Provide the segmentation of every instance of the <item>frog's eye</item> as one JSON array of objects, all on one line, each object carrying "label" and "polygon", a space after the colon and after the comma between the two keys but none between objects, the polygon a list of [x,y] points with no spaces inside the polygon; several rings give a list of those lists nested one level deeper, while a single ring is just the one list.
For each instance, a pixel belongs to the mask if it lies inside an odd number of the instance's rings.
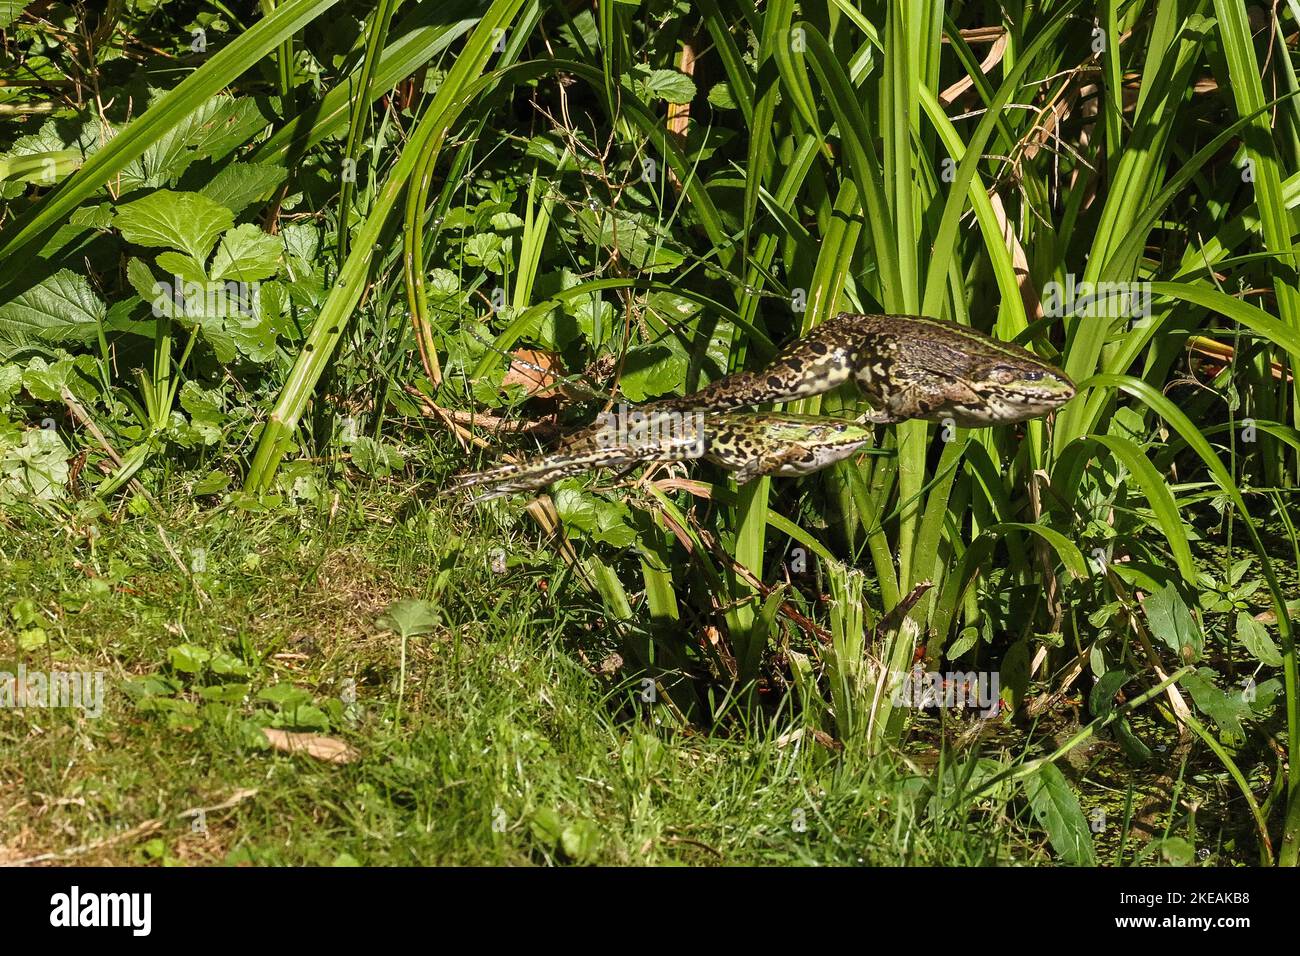
[{"label": "frog's eye", "polygon": [[1018,381],[1037,381],[1043,377],[1043,371],[1035,369],[1019,369],[1006,366],[995,366],[989,370],[989,378],[1000,384],[1008,384]]}]

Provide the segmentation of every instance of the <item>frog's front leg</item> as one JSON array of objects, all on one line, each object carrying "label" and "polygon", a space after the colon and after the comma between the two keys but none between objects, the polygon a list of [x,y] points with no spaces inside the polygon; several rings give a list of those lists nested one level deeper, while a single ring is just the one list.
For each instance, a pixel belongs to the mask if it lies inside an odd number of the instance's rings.
[{"label": "frog's front leg", "polygon": [[867,442],[861,441],[831,446],[810,446],[802,444],[793,444],[766,454],[761,454],[746,462],[733,473],[738,484],[744,484],[758,477],[769,475],[788,477],[805,476],[847,458],[858,451]]},{"label": "frog's front leg", "polygon": [[914,377],[906,377],[895,383],[893,388],[885,399],[883,412],[876,413],[879,417],[866,419],[878,424],[896,422],[912,419],[938,421],[951,412],[954,404],[966,404],[979,402],[979,396],[966,384],[950,377],[934,375],[922,375]]},{"label": "frog's front leg", "polygon": [[734,478],[738,484],[744,484],[758,477],[780,473],[784,469],[802,460],[808,454],[805,449],[796,445],[791,445],[765,453],[760,452],[747,460],[737,468],[734,462],[726,466],[734,468]]}]

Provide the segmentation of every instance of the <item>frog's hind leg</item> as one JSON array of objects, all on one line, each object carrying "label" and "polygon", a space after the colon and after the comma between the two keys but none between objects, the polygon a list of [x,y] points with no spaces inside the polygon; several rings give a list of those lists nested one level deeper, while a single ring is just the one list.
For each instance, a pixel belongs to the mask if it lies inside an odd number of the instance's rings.
[{"label": "frog's hind leg", "polygon": [[462,476],[449,486],[449,490],[456,492],[488,486],[489,490],[474,496],[473,501],[488,500],[508,494],[540,489],[561,479],[598,468],[635,466],[640,459],[629,456],[614,449],[608,449],[576,454],[556,454],[513,464],[508,464]]},{"label": "frog's hind leg", "polygon": [[732,373],[683,398],[655,404],[660,406],[719,410],[793,401],[827,392],[853,378],[861,336],[848,320],[861,317],[843,315],[822,323],[805,336],[787,345],[769,365],[757,371]]}]

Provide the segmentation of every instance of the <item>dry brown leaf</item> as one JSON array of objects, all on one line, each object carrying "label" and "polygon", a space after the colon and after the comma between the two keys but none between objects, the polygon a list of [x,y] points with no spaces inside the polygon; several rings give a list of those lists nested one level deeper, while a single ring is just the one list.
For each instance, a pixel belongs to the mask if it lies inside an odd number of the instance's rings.
[{"label": "dry brown leaf", "polygon": [[555,394],[557,385],[564,373],[561,357],[554,353],[542,350],[518,349],[512,353],[512,362],[501,383],[503,389],[511,385],[521,386],[529,397],[548,398]]},{"label": "dry brown leaf", "polygon": [[328,762],[340,764],[350,763],[360,756],[359,752],[342,740],[312,733],[288,732],[272,728],[262,728],[273,749],[293,754],[301,753]]}]

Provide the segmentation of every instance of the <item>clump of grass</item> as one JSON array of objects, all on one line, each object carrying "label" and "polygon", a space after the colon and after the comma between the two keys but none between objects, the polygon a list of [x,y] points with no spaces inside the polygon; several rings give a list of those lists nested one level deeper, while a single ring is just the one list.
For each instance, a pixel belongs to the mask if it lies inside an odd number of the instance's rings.
[{"label": "clump of grass", "polygon": [[[427,598],[454,522],[448,514],[385,492],[370,492],[332,511],[262,515],[198,511],[183,500],[166,500],[152,517],[98,524],[93,549],[73,523],[14,513],[0,555],[0,610],[34,600],[46,641],[21,652],[11,616],[0,627],[5,669],[103,670],[107,680],[102,715],[32,709],[0,713],[0,845],[6,862],[331,864],[640,863],[987,863],[1042,855],[1032,830],[1003,829],[1005,809],[979,813],[955,830],[927,810],[930,781],[885,758],[844,767],[810,737],[790,736],[791,723],[724,737],[670,729],[632,674],[598,666],[602,642],[587,631],[597,618],[538,585],[551,579],[551,562],[538,554],[514,555],[505,574],[493,570],[492,538],[472,527],[457,528],[457,559],[434,607],[435,624],[409,641],[405,699],[398,719],[398,637],[378,622],[395,603]],[[266,749],[256,738],[261,725],[336,737],[356,749],[356,760],[339,766]],[[164,535],[189,558],[202,554],[201,571],[172,560]],[[199,650],[214,655],[205,668],[192,666]],[[236,696],[211,691],[239,684]]]}]

